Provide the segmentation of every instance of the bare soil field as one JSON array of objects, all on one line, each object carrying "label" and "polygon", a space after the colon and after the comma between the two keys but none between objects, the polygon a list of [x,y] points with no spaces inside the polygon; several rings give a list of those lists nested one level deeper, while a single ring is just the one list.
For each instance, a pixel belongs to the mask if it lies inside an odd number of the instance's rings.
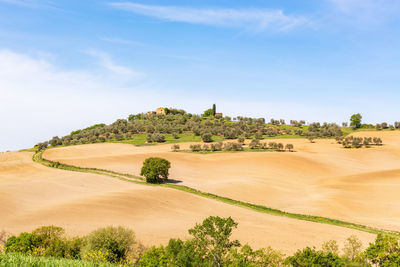
[{"label": "bare soil field", "polygon": [[[400,230],[400,147],[400,131],[395,131],[374,132],[356,132],[355,136],[382,137],[384,146],[358,149],[345,149],[333,140],[322,139],[312,143],[305,139],[275,140],[279,142],[294,144],[296,152],[253,152],[201,154],[177,152],[171,152],[171,145],[162,145],[137,147],[126,144],[102,144],[75,146],[52,149],[45,152],[44,157],[52,160],[83,167],[95,167],[138,175],[143,161],[146,157],[157,156],[170,160],[172,164],[170,179],[182,180],[182,184],[208,192],[252,203],[265,205],[287,211],[328,217],[387,229]],[[180,144],[181,149],[187,149],[190,144]]]},{"label": "bare soil field", "polygon": [[[321,246],[322,242],[333,239],[342,244],[347,237],[354,234],[360,238],[365,245],[374,240],[374,235],[339,227],[268,215],[201,197],[177,190],[160,187],[141,185],[122,181],[106,176],[59,170],[43,166],[31,161],[32,153],[26,152],[10,152],[0,154],[0,229],[15,234],[25,231],[30,231],[37,227],[45,225],[56,225],[64,227],[69,235],[82,235],[100,227],[111,225],[121,225],[131,228],[136,232],[138,239],[149,245],[165,244],[170,238],[177,237],[183,238],[188,237],[187,230],[210,215],[216,215],[224,217],[231,216],[240,224],[234,233],[234,237],[255,247],[272,246],[286,253],[291,253],[306,246]],[[132,146],[107,144],[100,146],[92,146],[96,148],[111,149],[115,146],[122,148],[136,148]],[[83,146],[55,150],[58,154],[65,150],[84,149],[90,151],[90,146]],[[131,155],[111,152],[113,161]],[[80,156],[90,158],[90,154],[76,154]],[[156,151],[160,147],[151,147]]]}]

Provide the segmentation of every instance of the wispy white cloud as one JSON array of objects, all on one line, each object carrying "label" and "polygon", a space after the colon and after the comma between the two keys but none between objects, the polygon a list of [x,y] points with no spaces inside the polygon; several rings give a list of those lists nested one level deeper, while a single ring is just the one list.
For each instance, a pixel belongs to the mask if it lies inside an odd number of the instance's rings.
[{"label": "wispy white cloud", "polygon": [[68,70],[60,67],[47,57],[27,55],[8,50],[0,50],[0,95],[1,101],[0,110],[2,126],[0,133],[0,151],[30,147],[38,142],[48,139],[55,135],[64,135],[75,129],[102,122],[109,123],[118,118],[126,117],[131,113],[152,110],[168,98],[164,95],[154,93],[152,87],[143,85],[142,81],[132,81],[128,84],[121,79],[115,79],[112,73],[100,73],[95,70]]},{"label": "wispy white cloud", "polygon": [[381,24],[386,22],[394,17],[398,17],[400,9],[400,1],[396,0],[327,0],[330,5],[336,13],[338,15],[337,19],[346,22],[351,22],[360,25]]},{"label": "wispy white cloud", "polygon": [[89,50],[88,52],[87,50],[87,54],[92,56],[96,58],[98,61],[99,65],[108,70],[116,74],[121,75],[132,77],[138,76],[142,76],[143,74],[144,73],[137,72],[130,68],[125,66],[119,65],[113,61],[111,57],[107,53],[100,51],[93,50]]},{"label": "wispy white cloud", "polygon": [[215,8],[210,9],[181,7],[177,6],[166,6],[146,5],[128,2],[114,2],[109,4],[115,8],[168,21],[182,22],[196,24],[225,27],[232,27],[255,31],[286,31],[311,23],[308,19],[302,16],[287,15],[281,10],[244,9],[237,9]]}]

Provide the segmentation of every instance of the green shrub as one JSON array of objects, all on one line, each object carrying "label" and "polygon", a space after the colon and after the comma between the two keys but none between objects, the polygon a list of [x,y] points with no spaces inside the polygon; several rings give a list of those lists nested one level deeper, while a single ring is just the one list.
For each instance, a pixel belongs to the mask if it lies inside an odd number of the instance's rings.
[{"label": "green shrub", "polygon": [[346,266],[344,260],[342,259],[336,254],[330,252],[318,251],[314,248],[307,247],[305,249],[297,251],[294,255],[287,258],[286,263],[294,267],[313,266],[333,266],[331,267],[338,266]]},{"label": "green shrub", "polygon": [[190,145],[190,148],[192,152],[199,152],[203,149],[201,149],[201,145],[199,144],[193,144],[195,145]]},{"label": "green shrub", "polygon": [[239,249],[235,248],[230,250],[228,255],[227,262],[227,266],[244,266],[248,267],[269,266],[282,266],[284,261],[284,255],[278,251],[276,251],[269,247],[262,249],[257,250],[253,250],[249,245],[245,245]]},{"label": "green shrub", "polygon": [[25,233],[22,233],[18,236],[11,236],[7,241],[5,245],[5,252],[8,253],[17,253],[28,254],[28,255],[32,254],[34,250],[37,246],[37,241],[36,243],[35,235],[28,233],[23,232]]},{"label": "green shrub", "polygon": [[138,262],[136,266],[139,267],[153,267],[164,266],[168,266],[168,264],[169,260],[165,254],[165,250],[163,246],[159,246],[161,247],[153,247],[146,251],[142,256]]},{"label": "green shrub", "polygon": [[210,143],[208,142],[213,142],[212,135],[211,133],[205,133],[201,136],[203,141],[204,142]]},{"label": "green shrub", "polygon": [[86,239],[86,244],[82,252],[82,258],[98,262],[103,262],[107,261],[113,263],[134,263],[139,259],[143,252],[144,248],[137,240],[133,231],[120,226],[121,227],[115,227],[109,226],[109,227],[98,229],[89,234]]},{"label": "green shrub", "polygon": [[153,157],[151,158],[147,158],[144,162],[141,171],[141,175],[145,177],[146,178],[146,182],[151,183],[161,183],[168,179],[169,175],[169,170],[171,166],[170,162],[168,160],[161,158],[157,157]]},{"label": "green shrub", "polygon": [[152,135],[152,141],[155,142],[160,143],[165,142],[165,137],[164,135],[159,133],[156,133]]},{"label": "green shrub", "polygon": [[252,140],[249,144],[249,148],[252,149],[256,149],[260,147],[260,141],[256,139]]},{"label": "green shrub", "polygon": [[66,257],[68,249],[67,242],[65,238],[63,238],[64,233],[64,229],[60,227],[52,226],[45,226],[38,228],[31,233],[22,233],[17,237],[13,236],[8,239],[5,248],[6,253],[14,252],[37,256],[56,257]]}]

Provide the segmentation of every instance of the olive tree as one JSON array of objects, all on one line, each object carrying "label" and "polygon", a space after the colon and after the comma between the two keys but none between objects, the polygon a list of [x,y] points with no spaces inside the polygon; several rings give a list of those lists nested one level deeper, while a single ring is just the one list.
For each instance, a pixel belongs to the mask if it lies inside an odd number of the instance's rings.
[{"label": "olive tree", "polygon": [[285,148],[291,152],[294,148],[293,144],[286,144]]},{"label": "olive tree", "polygon": [[201,137],[203,141],[204,142],[208,143],[213,142],[212,135],[211,133],[203,133]]}]

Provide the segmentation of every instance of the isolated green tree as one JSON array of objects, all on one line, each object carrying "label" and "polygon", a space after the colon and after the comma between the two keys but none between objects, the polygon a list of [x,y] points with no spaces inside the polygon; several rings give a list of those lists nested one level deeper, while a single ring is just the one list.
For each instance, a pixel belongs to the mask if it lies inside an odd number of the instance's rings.
[{"label": "isolated green tree", "polygon": [[290,151],[292,151],[294,148],[293,144],[286,144],[285,148]]},{"label": "isolated green tree", "polygon": [[361,127],[362,115],[359,113],[352,115],[350,119],[350,126],[351,126],[356,129]]},{"label": "isolated green tree", "polygon": [[151,183],[161,183],[168,179],[169,175],[169,170],[171,166],[170,162],[167,160],[162,158],[156,157],[150,157],[152,158],[147,158],[144,162],[141,171],[141,175],[145,177],[146,178],[146,182]]}]

